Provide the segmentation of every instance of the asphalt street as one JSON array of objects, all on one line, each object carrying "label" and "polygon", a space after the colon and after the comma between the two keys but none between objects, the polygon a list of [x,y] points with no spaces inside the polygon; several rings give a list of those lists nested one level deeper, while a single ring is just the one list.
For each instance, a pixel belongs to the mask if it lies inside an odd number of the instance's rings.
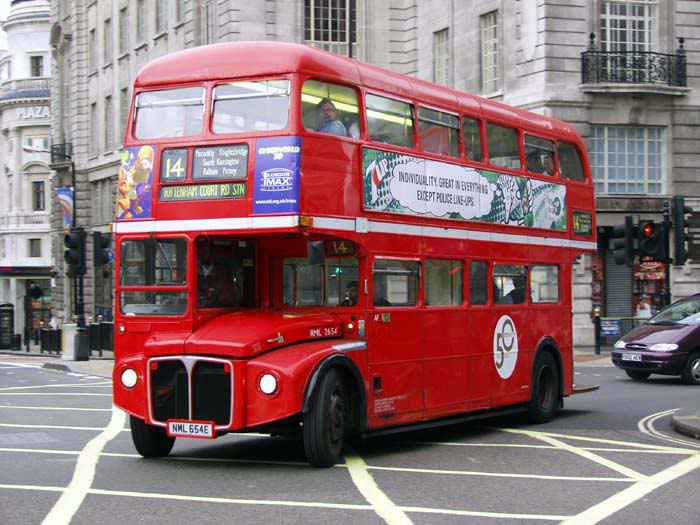
[{"label": "asphalt street", "polygon": [[123,412],[111,409],[110,361],[62,362],[54,358],[0,354],[0,513],[0,523],[24,524],[165,523],[372,523],[460,524],[505,523],[697,523],[697,503],[690,497],[700,485],[700,443],[673,431],[672,416],[677,407],[697,399],[697,390],[673,378],[660,378],[641,383],[632,381],[600,358],[577,363],[576,382],[602,384],[599,391],[567,399],[560,417],[548,424],[534,426],[517,416],[378,438],[352,444],[345,454],[345,463],[330,469],[313,469],[305,461],[301,442],[261,435],[228,435],[214,441],[178,440],[169,458],[145,461],[135,453]]}]

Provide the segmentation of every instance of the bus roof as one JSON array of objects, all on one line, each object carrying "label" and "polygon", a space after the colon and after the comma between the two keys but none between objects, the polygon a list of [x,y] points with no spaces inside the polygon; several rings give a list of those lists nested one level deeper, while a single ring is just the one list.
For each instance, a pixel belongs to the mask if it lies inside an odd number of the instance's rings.
[{"label": "bus roof", "polygon": [[298,72],[331,81],[338,81],[401,97],[418,100],[427,105],[454,111],[458,109],[461,113],[515,123],[525,130],[540,131],[577,141],[578,133],[567,123],[491,100],[469,94],[332,53],[300,44],[271,41],[250,41],[221,43],[191,48],[166,55],[151,62],[142,68],[135,80],[135,88],[148,88],[172,84],[180,84],[246,77],[278,75]]}]

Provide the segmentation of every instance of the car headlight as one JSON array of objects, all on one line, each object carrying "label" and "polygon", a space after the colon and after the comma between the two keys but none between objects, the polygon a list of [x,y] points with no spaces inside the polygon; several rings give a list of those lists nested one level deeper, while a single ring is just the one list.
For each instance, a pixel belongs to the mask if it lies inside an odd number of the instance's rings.
[{"label": "car headlight", "polygon": [[615,342],[614,347],[617,349],[624,349],[626,345],[626,344],[623,340],[619,340]]},{"label": "car headlight", "polygon": [[653,344],[648,346],[648,349],[652,351],[672,351],[678,349],[678,345],[676,344],[664,343],[656,343],[658,344]]}]

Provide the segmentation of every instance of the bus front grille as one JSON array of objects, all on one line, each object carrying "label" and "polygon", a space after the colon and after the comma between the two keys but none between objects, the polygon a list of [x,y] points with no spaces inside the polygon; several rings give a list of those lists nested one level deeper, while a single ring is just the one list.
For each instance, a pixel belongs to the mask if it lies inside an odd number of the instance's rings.
[{"label": "bus front grille", "polygon": [[223,360],[185,356],[180,357],[158,358],[151,359],[148,366],[151,403],[151,417],[154,422],[164,424],[170,419],[209,421],[214,422],[217,427],[228,427],[231,423],[233,388],[231,363]]}]

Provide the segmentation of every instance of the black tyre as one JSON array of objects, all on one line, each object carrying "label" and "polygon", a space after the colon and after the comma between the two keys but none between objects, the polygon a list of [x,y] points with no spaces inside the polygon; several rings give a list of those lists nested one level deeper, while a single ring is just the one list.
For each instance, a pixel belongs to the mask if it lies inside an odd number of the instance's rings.
[{"label": "black tyre", "polygon": [[323,376],[317,389],[311,406],[308,412],[304,414],[303,425],[303,439],[306,456],[310,464],[317,467],[330,467],[337,463],[341,457],[348,414],[347,399],[347,393],[340,374],[337,370],[331,369]]},{"label": "black tyre", "polygon": [[554,357],[548,351],[542,351],[536,357],[533,368],[532,383],[532,396],[528,406],[528,412],[530,419],[536,423],[544,423],[552,420],[555,416],[560,402],[559,373]]},{"label": "black tyre", "polygon": [[690,355],[684,367],[682,374],[682,380],[687,384],[696,385],[700,385],[700,353],[697,352]]},{"label": "black tyre", "polygon": [[629,370],[625,370],[626,374],[632,379],[637,380],[645,380],[649,378],[651,374],[650,372],[638,371]]},{"label": "black tyre", "polygon": [[168,437],[165,428],[148,425],[142,420],[130,415],[130,423],[132,439],[135,447],[140,455],[147,458],[162,457],[168,455],[174,446],[175,438]]}]

